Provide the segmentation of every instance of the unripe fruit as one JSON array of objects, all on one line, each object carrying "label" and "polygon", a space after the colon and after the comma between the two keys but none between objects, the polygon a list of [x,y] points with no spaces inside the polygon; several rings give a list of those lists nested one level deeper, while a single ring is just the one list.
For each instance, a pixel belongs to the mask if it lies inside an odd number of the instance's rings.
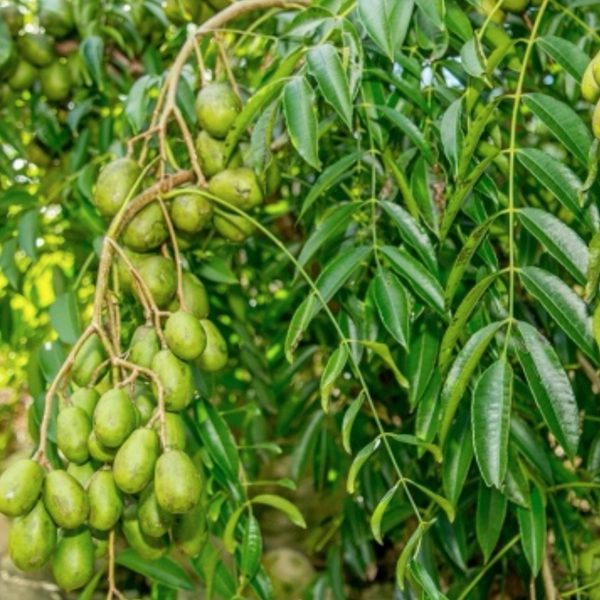
[{"label": "unripe fruit", "polygon": [[164,330],[164,335],[170,350],[179,358],[185,360],[192,360],[201,355],[206,346],[206,336],[199,320],[190,313],[180,310],[170,315],[166,322]]},{"label": "unripe fruit", "polygon": [[33,65],[41,68],[50,65],[55,59],[55,55],[53,46],[45,35],[38,33],[31,33],[27,32],[20,36],[17,41],[17,44],[22,58]]},{"label": "unripe fruit", "polygon": [[203,88],[199,93],[197,97],[195,107],[196,113],[200,127],[210,134],[213,137],[221,139],[225,138],[241,109],[241,103],[239,99],[228,84],[224,83],[213,83]]},{"label": "unripe fruit", "polygon": [[140,276],[148,288],[152,297],[159,308],[164,308],[168,306],[176,292],[177,284],[176,268],[173,262],[165,257],[156,255],[149,258],[143,263],[139,270]]},{"label": "unripe fruit", "polygon": [[158,538],[167,533],[173,522],[173,515],[161,508],[157,501],[154,488],[154,484],[150,483],[144,490],[140,498],[138,506],[138,518],[141,530],[148,536]]},{"label": "unripe fruit", "polygon": [[144,368],[150,368],[153,358],[160,349],[160,342],[156,330],[153,326],[143,325],[137,328],[132,337],[130,348],[129,361]]},{"label": "unripe fruit", "polygon": [[91,419],[96,406],[100,397],[100,395],[96,389],[80,388],[72,394],[70,400],[72,405],[79,407],[84,410]]},{"label": "unripe fruit", "polygon": [[232,242],[241,243],[255,232],[255,227],[245,216],[221,212],[214,215],[213,223],[215,230],[224,238]]},{"label": "unripe fruit", "polygon": [[263,200],[263,195],[260,184],[253,170],[242,166],[241,168],[224,170],[217,174],[210,180],[208,189],[210,193],[227,203],[242,210],[247,211],[261,204]]},{"label": "unripe fruit", "polygon": [[85,341],[76,356],[71,371],[71,377],[74,383],[80,387],[87,387],[90,383],[95,372],[106,359],[106,352],[97,334],[93,334]]},{"label": "unripe fruit", "polygon": [[228,359],[228,354],[227,345],[219,330],[213,322],[206,319],[200,321],[205,331],[207,342],[205,350],[195,362],[201,370],[212,372],[217,371],[226,366]]},{"label": "unripe fruit", "polygon": [[[182,284],[183,294],[186,310],[198,319],[202,319],[207,317],[209,313],[209,308],[208,297],[206,289],[200,280],[191,273],[187,272],[182,274]],[[176,312],[181,307],[176,296],[168,307],[171,312]]]},{"label": "unripe fruit", "polygon": [[8,549],[11,559],[17,568],[23,571],[33,571],[41,568],[48,562],[55,548],[57,531],[56,527],[42,501],[40,499],[28,513],[16,519],[10,529],[8,544]]},{"label": "unripe fruit", "polygon": [[138,380],[135,384],[133,395],[133,401],[139,412],[140,416],[140,426],[146,425],[150,419],[156,407],[156,400],[150,386]]},{"label": "unripe fruit", "polygon": [[68,592],[82,587],[90,580],[94,572],[94,548],[90,530],[86,527],[80,527],[72,531],[63,531],[56,546],[51,562],[53,575],[56,582],[61,588]]},{"label": "unripe fruit", "polygon": [[[165,411],[165,444],[166,448],[171,449],[185,450],[187,441],[186,429],[184,421],[180,413]],[[153,426],[156,432],[160,434],[160,419],[158,419]]]},{"label": "unripe fruit", "polygon": [[70,96],[72,83],[70,72],[68,66],[59,60],[55,60],[47,66],[40,69],[39,73],[39,77],[42,93],[46,96],[48,100],[57,102],[64,100]]},{"label": "unripe fruit", "polygon": [[592,128],[594,135],[597,139],[600,139],[600,101],[598,101],[595,106],[592,118]]},{"label": "unripe fruit", "polygon": [[22,59],[18,61],[15,71],[8,80],[8,83],[13,90],[20,91],[30,89],[38,76],[38,72],[35,66]]},{"label": "unripe fruit", "polygon": [[123,495],[121,491],[117,486],[114,479],[113,472],[109,470],[100,470],[94,476],[89,483],[88,492],[90,507],[90,511],[88,520],[89,526],[99,531],[107,531],[113,528],[116,524],[121,516],[123,509]]},{"label": "unripe fruit", "polygon": [[177,516],[172,528],[172,533],[174,544],[180,551],[189,556],[198,556],[202,551],[208,539],[208,532],[206,518],[206,507],[200,501],[192,511],[182,515]]},{"label": "unripe fruit", "polygon": [[85,463],[89,459],[88,438],[91,432],[92,427],[90,418],[83,408],[76,406],[71,406],[61,410],[57,418],[57,444],[59,449],[68,460],[74,463],[79,464]]},{"label": "unripe fruit", "polygon": [[3,20],[7,26],[10,33],[13,37],[17,36],[24,25],[24,15],[20,11],[18,7],[15,3],[11,3],[0,6],[0,20]]},{"label": "unripe fruit", "polygon": [[[494,7],[502,0],[479,0],[480,9],[482,13],[486,16],[490,15],[494,9]],[[502,9],[498,9],[493,13],[492,22],[499,24],[503,24],[506,18],[506,14]]]},{"label": "unripe fruit", "polygon": [[212,216],[212,203],[206,198],[194,193],[189,193],[176,196],[172,201],[170,211],[172,220],[174,225],[179,231],[191,234],[197,233],[202,230],[210,223]]},{"label": "unripe fruit", "polygon": [[160,205],[154,202],[145,207],[134,216],[124,229],[122,237],[124,243],[130,248],[138,252],[147,252],[156,248],[168,239],[168,231]]},{"label": "unripe fruit", "polygon": [[43,501],[48,512],[57,525],[69,529],[73,529],[81,525],[87,519],[89,512],[89,501],[86,493],[80,483],[72,476],[64,470],[54,470],[46,475],[43,488]]},{"label": "unripe fruit", "polygon": [[21,459],[9,466],[0,477],[0,513],[10,517],[15,517],[23,515],[29,512],[38,500],[41,491],[44,478],[44,470],[38,463],[30,459]]},{"label": "unripe fruit", "polygon": [[94,192],[93,199],[94,204],[101,215],[109,217],[115,216],[125,202],[141,173],[141,168],[135,160],[126,157],[117,159],[109,163],[100,171]]},{"label": "unripe fruit", "polygon": [[242,157],[239,151],[234,151],[227,165],[225,164],[224,157],[224,141],[215,138],[205,131],[201,131],[196,140],[196,150],[200,166],[205,176],[209,178],[229,167],[234,168],[242,166]]},{"label": "unripe fruit", "polygon": [[145,560],[156,560],[165,554],[168,550],[169,541],[167,536],[156,538],[147,535],[141,530],[137,512],[137,504],[129,504],[124,510],[121,523],[123,533],[129,545]]},{"label": "unripe fruit", "polygon": [[159,457],[156,466],[154,480],[156,497],[159,505],[168,512],[174,514],[181,514],[191,511],[200,501],[202,490],[202,478],[196,467],[189,456],[184,452],[177,450],[168,450]]},{"label": "unripe fruit", "polygon": [[38,15],[40,24],[48,34],[56,38],[60,38],[64,37],[72,31],[75,25],[75,21],[70,0],[41,0],[39,6],[39,11]]},{"label": "unripe fruit", "polygon": [[93,459],[103,463],[108,463],[113,461],[116,455],[118,448],[110,448],[99,442],[95,431],[93,429],[88,439],[88,449]]},{"label": "unripe fruit", "polygon": [[[170,350],[161,350],[154,358],[152,364],[152,370],[157,376],[162,386],[164,394],[164,403],[167,410],[176,411],[185,409],[189,405],[193,398],[195,389],[195,384],[192,370],[189,364],[179,359]],[[157,396],[157,389],[154,390]]]},{"label": "unripe fruit", "polygon": [[115,458],[113,466],[113,472],[116,485],[123,491],[129,494],[133,494],[141,491],[153,477],[154,469],[160,450],[159,438],[156,432],[152,429],[141,428],[133,432],[120,448]]},{"label": "unripe fruit", "polygon": [[530,0],[502,0],[502,9],[509,12],[517,13],[521,13],[525,11],[529,5]]},{"label": "unripe fruit", "polygon": [[[120,287],[123,292],[128,293],[133,293],[136,288],[134,282],[134,278],[123,258],[119,255],[117,258],[117,269]],[[149,257],[147,254],[139,253],[133,251],[128,248],[123,248],[124,253],[135,269],[139,271],[141,266]]]},{"label": "unripe fruit", "polygon": [[117,448],[124,442],[134,429],[136,424],[136,417],[133,405],[125,390],[121,389],[113,389],[102,395],[94,412],[93,423],[93,427],[97,438],[100,443],[111,448]]},{"label": "unripe fruit", "polygon": [[70,463],[67,468],[67,472],[79,482],[84,489],[85,489],[88,484],[90,480],[94,475],[96,473],[97,469],[91,460],[80,465],[74,463]]},{"label": "unripe fruit", "polygon": [[202,2],[195,0],[163,0],[163,9],[166,17],[175,25],[182,25],[189,22],[196,22],[200,14]]}]

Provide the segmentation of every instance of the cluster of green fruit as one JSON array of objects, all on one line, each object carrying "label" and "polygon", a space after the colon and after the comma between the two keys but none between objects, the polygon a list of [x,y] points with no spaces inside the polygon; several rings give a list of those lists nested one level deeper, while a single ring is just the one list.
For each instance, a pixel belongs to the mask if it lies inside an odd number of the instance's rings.
[{"label": "cluster of green fruit", "polygon": [[591,104],[595,104],[592,120],[592,129],[596,138],[600,139],[600,51],[590,62],[584,72],[581,83],[581,87],[582,97]]},{"label": "cluster of green fruit", "polygon": [[176,25],[182,25],[189,22],[201,24],[217,12],[225,8],[231,4],[233,0],[164,0],[163,5],[163,9],[168,19]]},{"label": "cluster of green fruit", "polygon": [[507,12],[517,14],[522,14],[528,9],[530,5],[535,6],[541,5],[541,0],[480,0],[479,6],[482,13],[487,16],[493,12],[492,20],[499,24],[504,23]]},{"label": "cluster of green fruit", "polygon": [[73,31],[75,24],[71,4],[68,0],[42,0],[39,4],[38,18],[39,24],[45,33],[24,31],[24,16],[14,1],[0,6],[0,81],[6,81],[13,90],[19,92],[31,89],[38,81],[41,92],[49,101],[58,102],[66,100],[71,94],[72,82],[78,78],[79,66],[79,58],[77,52],[73,52],[66,57],[59,57],[55,50],[55,42],[67,36]]}]

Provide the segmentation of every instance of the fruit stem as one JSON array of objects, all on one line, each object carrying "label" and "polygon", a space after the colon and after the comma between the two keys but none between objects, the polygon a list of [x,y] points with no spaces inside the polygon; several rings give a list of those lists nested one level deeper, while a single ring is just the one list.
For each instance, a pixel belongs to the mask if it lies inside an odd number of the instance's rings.
[{"label": "fruit stem", "polygon": [[106,600],[111,600],[116,597],[119,600],[126,600],[126,599],[116,586],[115,581],[115,532],[113,528],[109,533],[108,546],[108,588]]}]

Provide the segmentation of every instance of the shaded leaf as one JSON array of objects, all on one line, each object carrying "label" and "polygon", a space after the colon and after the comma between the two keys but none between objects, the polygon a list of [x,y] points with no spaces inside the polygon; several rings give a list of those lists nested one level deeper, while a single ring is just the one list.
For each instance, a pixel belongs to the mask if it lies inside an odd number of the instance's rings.
[{"label": "shaded leaf", "polygon": [[371,350],[381,358],[393,372],[399,385],[404,388],[408,388],[408,381],[404,375],[402,374],[392,356],[388,346],[385,344],[377,342],[373,342],[366,340],[360,340],[360,343]]},{"label": "shaded leaf", "polygon": [[341,374],[347,362],[349,354],[346,344],[344,342],[332,353],[322,374],[320,382],[321,403],[323,411],[327,414],[329,407],[330,393],[334,386],[336,381]]},{"label": "shaded leaf", "polygon": [[187,573],[177,562],[170,558],[165,556],[155,560],[142,559],[135,550],[128,548],[118,553],[115,558],[116,563],[140,574],[162,584],[172,588],[187,590],[194,590],[194,585],[190,577]]},{"label": "shaded leaf", "polygon": [[488,562],[497,544],[503,528],[506,513],[507,501],[506,496],[495,488],[487,486],[480,480],[477,503],[476,524],[476,534],[479,545],[482,550],[484,557],[484,562]]},{"label": "shaded leaf", "polygon": [[589,63],[589,56],[578,46],[566,39],[551,35],[547,35],[542,37],[537,38],[536,43],[540,47],[556,62],[577,81],[581,81],[583,74]]},{"label": "shaded leaf", "polygon": [[420,561],[413,559],[409,565],[410,572],[423,589],[424,591],[431,600],[449,600],[438,588],[438,584],[435,583],[429,573],[421,563]]},{"label": "shaded leaf", "polygon": [[346,486],[348,493],[354,493],[357,478],[361,468],[372,455],[379,447],[381,443],[381,438],[375,438],[358,452],[351,465],[348,474]]},{"label": "shaded leaf", "polygon": [[104,62],[104,40],[99,36],[94,35],[86,37],[82,40],[79,46],[79,53],[86,69],[94,82],[102,92],[104,86],[104,70],[103,66]]},{"label": "shaded leaf", "polygon": [[252,504],[261,504],[268,505],[285,513],[294,524],[302,528],[306,528],[306,523],[304,518],[298,508],[288,500],[282,497],[271,494],[262,494],[252,498]]},{"label": "shaded leaf", "polygon": [[51,324],[61,340],[68,344],[74,344],[79,338],[81,334],[76,294],[73,292],[67,292],[58,296],[52,305],[49,310],[49,315]]},{"label": "shaded leaf", "polygon": [[353,424],[363,405],[365,397],[364,391],[362,391],[347,409],[344,415],[342,427],[342,441],[344,449],[349,454],[353,453],[352,452],[350,441]]},{"label": "shaded leaf", "polygon": [[517,514],[521,539],[521,545],[534,577],[537,576],[541,568],[545,552],[546,534],[546,515],[543,498],[541,493],[537,486],[533,486],[531,493],[531,497],[530,508],[517,507]]},{"label": "shaded leaf", "polygon": [[255,575],[260,565],[263,545],[260,524],[254,515],[250,514],[248,517],[241,547],[241,551],[240,570],[242,575],[249,579]]},{"label": "shaded leaf", "polygon": [[461,152],[462,138],[461,117],[462,119],[462,97],[452,103],[444,113],[441,120],[440,129],[441,138],[444,151],[449,162],[452,167],[455,177],[458,172],[458,160]]},{"label": "shaded leaf", "polygon": [[372,515],[370,521],[371,530],[375,539],[379,544],[383,544],[383,540],[381,530],[381,523],[385,512],[391,501],[394,497],[400,485],[399,480],[384,496],[380,501]]},{"label": "shaded leaf", "polygon": [[407,344],[409,329],[409,303],[408,298],[403,286],[394,274],[389,271],[383,269],[378,272],[373,281],[373,297],[380,317],[382,322],[388,331],[396,340],[400,344],[406,348]]},{"label": "shaded leaf", "polygon": [[442,477],[444,493],[453,506],[456,506],[466,480],[473,457],[473,446],[469,415],[465,410],[456,420],[448,435],[445,452],[445,459],[442,464]]}]

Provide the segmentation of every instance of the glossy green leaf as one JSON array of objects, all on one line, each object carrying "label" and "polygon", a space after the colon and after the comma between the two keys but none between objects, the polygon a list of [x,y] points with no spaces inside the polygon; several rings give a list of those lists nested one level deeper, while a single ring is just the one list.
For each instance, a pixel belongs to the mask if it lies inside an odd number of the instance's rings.
[{"label": "glossy green leaf", "polygon": [[402,434],[386,433],[385,437],[401,444],[406,444],[418,446],[430,452],[437,462],[441,463],[443,459],[439,446],[426,442],[411,434]]},{"label": "glossy green leaf", "polygon": [[554,482],[554,477],[552,467],[546,449],[547,445],[540,436],[535,434],[533,430],[521,419],[517,415],[513,414],[511,418],[511,445],[517,448],[519,452],[547,482]]},{"label": "glossy green leaf", "polygon": [[76,294],[73,292],[67,292],[58,296],[52,305],[49,310],[50,323],[62,341],[68,344],[74,344],[79,338],[81,334]]},{"label": "glossy green leaf", "polygon": [[297,76],[286,84],[283,91],[283,108],[288,131],[293,145],[303,159],[315,169],[320,169],[320,163],[318,155],[318,133],[314,94],[306,78],[302,76]]},{"label": "glossy green leaf", "polygon": [[451,523],[455,517],[455,512],[453,504],[447,499],[436,493],[432,490],[412,480],[406,479],[407,483],[415,487],[425,494],[433,501],[445,512],[448,519]]},{"label": "glossy green leaf", "polygon": [[586,303],[592,301],[596,296],[600,279],[600,232],[596,232],[589,244],[589,262],[586,277],[585,299]]},{"label": "glossy green leaf", "polygon": [[400,249],[390,246],[382,246],[381,251],[390,262],[394,270],[404,279],[408,282],[413,292],[440,314],[445,316],[445,312],[443,295],[443,291],[437,279],[418,261],[404,249]]},{"label": "glossy green leaf", "polygon": [[371,350],[382,359],[393,372],[399,387],[408,388],[408,381],[405,376],[401,372],[391,354],[389,347],[385,344],[377,342],[373,342],[366,340],[360,340],[361,344]]},{"label": "glossy green leaf", "polygon": [[321,433],[322,423],[325,416],[320,409],[311,416],[299,440],[294,447],[291,457],[290,474],[297,481],[304,473],[308,464],[314,453],[318,437]]},{"label": "glossy green leaf", "polygon": [[337,256],[325,266],[316,281],[316,285],[323,301],[327,302],[332,299],[339,289],[346,284],[352,275],[360,265],[368,256],[371,252],[371,247],[367,246],[358,246]]},{"label": "glossy green leaf", "polygon": [[354,493],[356,484],[356,480],[361,469],[366,462],[380,446],[381,442],[381,438],[375,438],[360,450],[355,457],[352,463],[348,474],[346,486],[348,493]]},{"label": "glossy green leaf", "polygon": [[429,573],[420,561],[414,559],[409,563],[409,568],[412,575],[422,588],[430,600],[449,600],[444,594],[443,595]]},{"label": "glossy green leaf", "polygon": [[394,497],[401,482],[397,482],[383,497],[378,504],[370,519],[370,525],[373,536],[379,544],[383,544],[383,540],[381,530],[381,523],[384,515],[391,501]]},{"label": "glossy green leaf", "polygon": [[92,35],[83,39],[79,46],[79,53],[83,63],[90,76],[101,92],[104,87],[104,41],[100,36]]},{"label": "glossy green leaf", "polygon": [[416,413],[415,432],[416,436],[430,443],[435,437],[438,431],[440,419],[441,407],[440,397],[441,387],[441,379],[437,370],[433,374],[431,379],[427,387],[424,391],[418,403]]},{"label": "glossy green leaf", "polygon": [[128,548],[118,553],[115,558],[116,563],[164,585],[177,589],[188,590],[194,590],[194,585],[190,577],[184,569],[175,561],[169,557],[162,557],[156,560],[142,559],[135,550]]},{"label": "glossy green leaf", "polygon": [[421,331],[410,345],[410,351],[407,360],[407,374],[409,381],[409,391],[410,405],[414,408],[419,402],[428,386],[431,379],[437,370],[431,366],[436,364],[439,345],[439,332],[432,327],[428,327],[425,323]]},{"label": "glossy green leaf", "polygon": [[575,155],[582,164],[587,165],[588,156],[592,141],[592,137],[589,127],[570,106],[559,100],[545,94],[532,93],[523,96],[523,102],[531,112],[539,118],[574,157]]},{"label": "glossy green leaf", "polygon": [[589,254],[585,243],[577,233],[560,219],[548,212],[537,208],[526,207],[519,211],[518,218],[523,225],[538,241],[544,245],[550,255],[565,267],[569,273],[578,283],[582,284],[586,283],[586,275],[588,271]]},{"label": "glossy green leaf", "polygon": [[351,441],[351,434],[354,422],[360,411],[364,403],[365,397],[364,391],[361,391],[357,397],[350,405],[345,412],[342,425],[342,441],[344,449],[348,454],[352,454]]},{"label": "glossy green leaf", "polygon": [[338,54],[334,46],[326,43],[315,47],[307,53],[306,58],[310,73],[315,77],[321,92],[326,101],[333,107],[349,128],[352,128],[353,109],[351,95],[348,81]]},{"label": "glossy green leaf", "polygon": [[317,309],[318,303],[316,296],[311,294],[305,298],[296,310],[291,320],[286,337],[285,344],[285,354],[287,359],[291,364],[293,361],[293,354],[298,345],[301,340]]},{"label": "glossy green leaf", "polygon": [[224,529],[222,539],[225,549],[232,555],[237,547],[237,543],[235,535],[238,524],[243,513],[246,509],[246,505],[242,505],[232,512],[228,519]]},{"label": "glossy green leaf", "polygon": [[518,357],[528,382],[535,401],[550,431],[572,460],[575,457],[579,440],[579,419],[577,403],[568,377],[563,368],[554,350],[547,340],[532,326],[524,322],[518,322],[518,329],[525,345],[524,351],[518,351]]},{"label": "glossy green leaf", "polygon": [[461,62],[466,72],[473,77],[478,78],[482,77],[486,71],[486,62],[485,55],[482,49],[480,40],[475,35],[474,37],[466,41],[460,51]]},{"label": "glossy green leaf", "polygon": [[485,563],[487,563],[492,555],[497,544],[502,531],[506,514],[507,503],[507,499],[505,495],[494,487],[488,487],[480,480],[476,509],[476,537],[483,554]]},{"label": "glossy green leaf", "polygon": [[516,505],[528,508],[530,500],[530,486],[525,472],[518,455],[514,442],[514,433],[515,429],[512,425],[511,419],[511,443],[509,446],[509,457],[504,492],[508,500]]},{"label": "glossy green leaf", "polygon": [[329,409],[330,394],[338,378],[341,374],[346,365],[349,354],[346,344],[342,344],[332,353],[322,373],[320,383],[321,403],[323,411],[327,413]]},{"label": "glossy green leaf", "polygon": [[584,72],[589,63],[590,57],[578,46],[572,42],[566,39],[552,35],[546,35],[536,40],[537,45],[577,81],[580,82]]},{"label": "glossy green leaf", "polygon": [[420,524],[413,532],[409,539],[406,543],[400,555],[396,564],[396,580],[398,585],[401,590],[404,590],[405,586],[405,575],[407,566],[413,556],[415,551],[420,544],[424,534],[428,527]]},{"label": "glossy green leaf", "polygon": [[379,315],[384,326],[400,345],[406,348],[408,339],[409,327],[409,316],[410,310],[408,297],[404,288],[396,276],[388,270],[383,269],[378,272],[373,281],[373,296]]},{"label": "glossy green leaf", "polygon": [[443,148],[447,158],[452,167],[455,177],[458,172],[458,162],[461,151],[462,141],[462,129],[461,125],[462,111],[462,97],[452,103],[444,113],[441,120],[440,131]]},{"label": "glossy green leaf", "polygon": [[523,267],[518,274],[525,288],[544,308],[559,326],[573,341],[581,350],[594,360],[598,356],[592,330],[591,319],[588,315],[585,303],[575,292],[558,277],[544,270],[534,267]]},{"label": "glossy green leaf", "polygon": [[214,256],[202,261],[197,273],[204,279],[218,283],[234,285],[239,284],[239,279],[229,266],[225,260],[218,256]]},{"label": "glossy green leaf", "polygon": [[503,325],[503,322],[494,322],[482,328],[472,335],[454,361],[448,373],[442,391],[441,398],[443,415],[440,430],[440,439],[443,444],[458,407],[472,376],[489,344]]},{"label": "glossy green leaf", "polygon": [[247,579],[251,579],[256,573],[260,565],[263,547],[262,540],[262,536],[259,522],[252,513],[248,517],[241,547],[240,571]]},{"label": "glossy green leaf", "polygon": [[465,412],[457,418],[450,430],[447,437],[444,457],[445,459],[442,464],[442,477],[444,493],[452,505],[456,506],[465,483],[474,454],[473,449],[472,436],[470,424],[469,413]]},{"label": "glossy green leaf", "polygon": [[513,373],[509,363],[504,360],[498,360],[488,367],[478,380],[473,392],[472,415],[473,440],[475,455],[479,468],[486,485],[500,489],[503,483],[507,467],[510,413],[512,398]]},{"label": "glossy green leaf", "polygon": [[540,571],[545,553],[546,537],[546,515],[543,497],[537,486],[534,486],[531,493],[531,497],[530,508],[517,507],[517,514],[521,539],[521,545],[528,563],[532,571],[533,576],[537,576]]},{"label": "glossy green leaf", "polygon": [[262,494],[252,498],[252,504],[262,504],[270,506],[279,510],[288,516],[292,523],[302,528],[306,528],[306,522],[299,509],[290,501],[282,497],[271,494]]},{"label": "glossy green leaf", "polygon": [[344,49],[344,53],[347,59],[345,62],[351,98],[355,98],[360,90],[360,85],[363,78],[364,68],[364,50],[362,41],[356,28],[352,22],[348,20],[344,20],[342,27],[342,38]]}]

